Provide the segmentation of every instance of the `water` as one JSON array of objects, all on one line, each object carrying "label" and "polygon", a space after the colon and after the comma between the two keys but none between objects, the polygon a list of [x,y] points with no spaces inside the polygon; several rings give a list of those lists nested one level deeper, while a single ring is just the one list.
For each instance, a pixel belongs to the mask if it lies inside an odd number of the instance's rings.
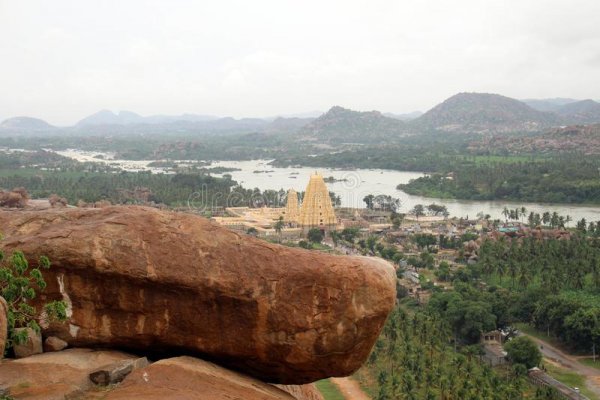
[{"label": "water", "polygon": [[[488,214],[494,219],[504,219],[502,213],[503,207],[515,208],[523,206],[527,209],[527,214],[532,211],[541,214],[547,211],[551,212],[555,211],[564,216],[568,215],[575,221],[584,218],[588,221],[600,221],[600,206],[585,206],[561,204],[549,204],[495,201],[478,201],[443,199],[437,199],[411,195],[396,189],[397,185],[424,175],[424,173],[374,169],[359,169],[349,170],[325,168],[319,168],[318,172],[326,178],[330,176],[341,181],[326,184],[328,188],[339,196],[343,207],[365,208],[363,198],[369,194],[377,195],[382,194],[401,199],[401,212],[408,212],[417,204],[432,204],[445,205],[452,217],[474,218],[478,213]],[[246,188],[265,190],[293,189],[297,191],[304,191],[311,174],[315,172],[315,168],[299,167],[278,168],[269,165],[267,160],[254,160],[252,161],[221,161],[212,163],[211,167],[220,166],[240,169],[240,171],[229,172],[233,179]],[[57,151],[57,153],[80,161],[90,161],[113,165],[129,171],[150,171],[154,173],[169,172],[166,168],[148,167],[150,161],[113,160],[111,154],[95,152],[85,152],[78,150]],[[93,158],[97,155],[103,155],[105,159]],[[190,163],[184,160],[179,163]]]}]

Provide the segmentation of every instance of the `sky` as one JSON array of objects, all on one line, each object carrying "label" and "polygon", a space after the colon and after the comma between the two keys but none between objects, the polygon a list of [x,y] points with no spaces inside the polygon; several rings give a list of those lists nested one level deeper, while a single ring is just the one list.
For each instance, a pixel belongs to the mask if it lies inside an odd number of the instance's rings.
[{"label": "sky", "polygon": [[250,1],[146,0],[0,0],[0,119],[25,115],[41,118],[55,125],[69,125],[101,109],[134,111],[143,115],[192,113],[221,116],[262,117],[325,110],[335,105],[363,111],[372,110],[400,113],[429,109],[457,92],[494,92],[516,98],[539,98],[562,97],[600,99],[600,0],[418,0],[320,1],[254,0]]}]

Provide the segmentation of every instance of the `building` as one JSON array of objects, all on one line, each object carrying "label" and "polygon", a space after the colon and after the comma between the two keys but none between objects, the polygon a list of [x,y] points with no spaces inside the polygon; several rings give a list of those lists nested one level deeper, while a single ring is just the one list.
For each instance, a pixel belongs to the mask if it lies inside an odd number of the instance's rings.
[{"label": "building", "polygon": [[290,189],[287,194],[286,205],[284,213],[284,221],[293,224],[297,224],[300,214],[300,210],[297,193],[294,189]]},{"label": "building", "polygon": [[303,199],[298,220],[298,223],[305,232],[315,227],[324,231],[335,229],[337,225],[337,220],[329,193],[326,185],[322,176],[315,172],[310,178]]},{"label": "building", "polygon": [[499,365],[505,364],[507,361],[507,354],[504,350],[502,345],[505,337],[503,333],[499,330],[496,330],[481,334],[481,342],[483,345],[484,353],[483,358],[489,365],[493,367]]}]

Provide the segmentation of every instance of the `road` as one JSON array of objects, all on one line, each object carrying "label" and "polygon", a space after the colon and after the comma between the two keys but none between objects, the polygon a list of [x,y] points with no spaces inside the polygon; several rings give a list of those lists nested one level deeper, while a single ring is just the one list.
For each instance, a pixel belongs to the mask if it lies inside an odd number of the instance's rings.
[{"label": "road", "polygon": [[569,355],[545,341],[532,336],[524,334],[537,343],[544,357],[548,358],[563,367],[579,374],[586,378],[587,387],[598,396],[600,396],[600,370],[585,365],[579,362],[575,356]]},{"label": "road", "polygon": [[372,400],[360,387],[359,383],[349,377],[343,377],[341,378],[329,378],[340,390],[340,391],[347,400]]}]

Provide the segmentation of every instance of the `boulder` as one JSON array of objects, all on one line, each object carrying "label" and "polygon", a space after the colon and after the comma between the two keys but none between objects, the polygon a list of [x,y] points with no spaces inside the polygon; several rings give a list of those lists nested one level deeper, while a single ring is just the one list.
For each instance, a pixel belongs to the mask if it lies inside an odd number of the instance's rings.
[{"label": "boulder", "polygon": [[62,400],[66,398],[90,398],[90,396],[81,396],[88,390],[94,390],[92,382],[88,378],[90,373],[105,365],[129,359],[136,359],[136,357],[117,351],[96,351],[88,349],[69,349],[58,352],[44,353],[16,360],[5,360],[0,363],[0,384],[7,389],[12,397],[20,399],[24,398],[32,400]]},{"label": "boulder", "polygon": [[96,209],[55,209],[40,211],[0,211],[0,224],[3,228],[5,250],[22,249],[31,262],[46,254],[53,263],[52,269],[44,272],[48,286],[40,301],[62,299],[68,303],[68,324],[44,326],[44,334],[60,337],[72,346],[100,346],[176,354],[198,355],[269,382],[289,384],[300,384],[332,376],[346,376],[357,370],[366,359],[395,301],[395,278],[393,266],[379,258],[335,256],[313,251],[281,246],[230,231],[198,216],[134,206]]},{"label": "boulder", "polygon": [[26,331],[27,338],[25,342],[18,344],[14,343],[13,347],[15,358],[23,358],[42,353],[43,352],[42,341],[42,337],[40,332],[36,332],[31,328],[28,327],[24,328],[15,328],[15,335],[21,332]]},{"label": "boulder", "polygon": [[203,400],[226,399],[263,400],[322,400],[321,396],[313,385],[277,387],[233,371],[218,366],[212,363],[191,357],[186,356],[161,360],[143,369],[138,370],[129,375],[120,385],[106,394],[105,400],[126,400],[133,399],[156,400],[168,399],[177,400]]},{"label": "boulder", "polygon": [[110,364],[102,367],[94,372],[90,373],[89,377],[92,382],[98,385],[112,385],[120,382],[129,374],[136,369],[143,368],[149,365],[149,361],[145,356],[137,359],[129,359]]},{"label": "boulder", "polygon": [[51,337],[47,337],[44,341],[43,348],[44,352],[53,352],[60,351],[64,349],[68,346],[68,343],[63,340],[58,338],[54,336],[49,336]]},{"label": "boulder", "polygon": [[8,337],[8,321],[7,317],[8,307],[6,300],[0,295],[0,361],[3,358],[6,346],[6,342]]}]

